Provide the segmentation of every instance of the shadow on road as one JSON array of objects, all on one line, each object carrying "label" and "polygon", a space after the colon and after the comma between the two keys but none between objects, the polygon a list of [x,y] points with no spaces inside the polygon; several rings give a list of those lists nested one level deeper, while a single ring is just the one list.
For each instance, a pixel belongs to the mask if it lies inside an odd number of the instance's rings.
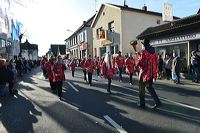
[{"label": "shadow on road", "polygon": [[38,119],[37,120],[36,115],[41,116],[42,114],[41,112],[37,111],[32,103],[28,100],[22,96],[17,94],[15,97],[10,96],[10,97],[3,99],[0,100],[1,105],[3,105],[0,108],[0,118],[3,125],[7,131],[7,132],[12,133],[34,133],[33,128],[33,123],[37,123]]}]

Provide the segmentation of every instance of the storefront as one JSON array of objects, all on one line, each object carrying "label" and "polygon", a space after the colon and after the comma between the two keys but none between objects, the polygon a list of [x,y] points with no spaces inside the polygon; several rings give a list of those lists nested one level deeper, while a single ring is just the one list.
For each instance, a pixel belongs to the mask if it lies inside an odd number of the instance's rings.
[{"label": "storefront", "polygon": [[142,33],[138,36],[138,39],[142,39],[147,38],[150,40],[150,44],[154,47],[155,47],[156,51],[157,54],[162,55],[163,59],[165,58],[166,54],[171,55],[174,53],[178,56],[179,56],[182,62],[182,66],[181,71],[183,73],[188,73],[190,69],[190,62],[191,52],[194,50],[200,52],[200,14],[196,14],[198,15],[195,15],[184,18],[155,27],[151,27],[147,29]]}]

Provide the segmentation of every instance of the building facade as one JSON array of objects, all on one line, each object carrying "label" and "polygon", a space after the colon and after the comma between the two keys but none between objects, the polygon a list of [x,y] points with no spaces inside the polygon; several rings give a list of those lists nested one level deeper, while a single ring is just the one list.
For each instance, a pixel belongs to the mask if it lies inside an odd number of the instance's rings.
[{"label": "building facade", "polygon": [[171,55],[175,54],[181,58],[182,62],[181,72],[186,73],[190,71],[190,61],[191,53],[193,50],[198,51],[199,56],[200,54],[200,13],[190,16],[174,21],[159,26],[153,27],[148,28],[144,31],[137,37],[140,39],[145,38],[149,38],[151,42],[151,45],[155,47],[156,49],[157,54],[161,54],[164,59],[166,55],[166,54]]},{"label": "building facade", "polygon": [[88,20],[83,22],[83,23],[70,37],[65,40],[66,46],[67,57],[70,58],[74,58],[81,59],[88,56],[89,54],[92,55],[93,44],[92,31],[91,24],[94,18],[94,16],[93,16]]},{"label": "building facade", "polygon": [[148,27],[151,26],[156,26],[164,23],[166,23],[162,21],[162,15],[163,14],[154,12],[148,11],[146,6],[142,9],[129,8],[128,6],[122,6],[110,4],[102,4],[98,12],[95,17],[91,26],[93,29],[93,56],[102,56],[107,52],[114,54],[118,53],[118,51],[121,51],[123,55],[125,55],[131,52],[133,52],[132,48],[130,45],[130,41],[135,40],[137,35],[139,34]]}]

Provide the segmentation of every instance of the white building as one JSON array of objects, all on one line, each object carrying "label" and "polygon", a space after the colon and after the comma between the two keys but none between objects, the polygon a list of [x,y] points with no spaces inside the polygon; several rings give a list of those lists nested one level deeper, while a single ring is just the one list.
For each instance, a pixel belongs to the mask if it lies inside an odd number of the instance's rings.
[{"label": "white building", "polygon": [[92,31],[91,24],[94,18],[94,16],[89,19],[90,20],[84,21],[83,22],[83,23],[70,37],[65,40],[67,52],[68,58],[74,58],[81,59],[88,56],[89,54],[92,55],[93,43]]},{"label": "white building", "polygon": [[131,46],[130,45],[130,41],[136,39],[136,36],[146,29],[148,27],[152,26],[156,26],[164,23],[162,20],[162,14],[157,12],[147,11],[147,7],[145,6],[141,9],[130,8],[127,6],[122,6],[110,4],[102,4],[92,23],[91,27],[93,28],[93,56],[101,56],[105,54],[106,52],[110,52],[111,54],[115,54],[119,52],[120,50],[124,56],[128,53],[133,52],[133,50]]}]

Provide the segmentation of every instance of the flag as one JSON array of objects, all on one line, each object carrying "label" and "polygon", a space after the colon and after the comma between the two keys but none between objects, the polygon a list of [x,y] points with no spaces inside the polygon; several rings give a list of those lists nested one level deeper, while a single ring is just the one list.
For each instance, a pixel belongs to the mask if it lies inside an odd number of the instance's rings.
[{"label": "flag", "polygon": [[60,54],[60,50],[58,45],[57,54],[58,57]]},{"label": "flag", "polygon": [[16,27],[13,19],[11,21],[11,25],[12,35],[12,39],[13,41],[18,40],[19,40],[18,36],[17,35]]}]

